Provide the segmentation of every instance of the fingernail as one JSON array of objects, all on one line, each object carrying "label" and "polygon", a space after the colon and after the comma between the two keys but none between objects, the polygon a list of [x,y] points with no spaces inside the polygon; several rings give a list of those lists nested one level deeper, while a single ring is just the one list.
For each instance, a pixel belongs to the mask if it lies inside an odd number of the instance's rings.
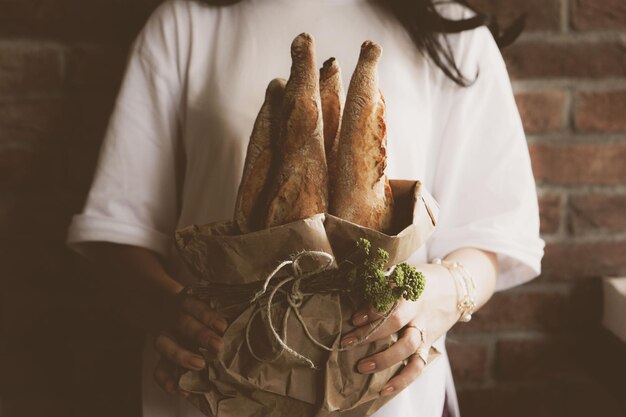
[{"label": "fingernail", "polygon": [[375,363],[370,361],[366,361],[368,362],[363,362],[358,365],[358,370],[361,372],[368,372],[373,371],[376,367]]},{"label": "fingernail", "polygon": [[388,385],[383,388],[381,392],[381,395],[388,395],[395,391],[395,387],[390,385]]},{"label": "fingernail", "polygon": [[354,344],[357,340],[357,338],[352,336],[344,339],[343,339],[341,343],[342,347],[346,347],[351,345]]},{"label": "fingernail", "polygon": [[352,320],[354,325],[361,325],[367,322],[368,318],[368,315],[366,314],[362,314],[360,315],[355,315]]},{"label": "fingernail", "polygon": [[228,326],[226,321],[220,320],[217,325],[218,327],[218,329],[216,329],[222,333],[222,334],[226,331],[227,327]]},{"label": "fingernail", "polygon": [[206,366],[204,359],[196,357],[192,357],[190,361],[192,366],[197,370],[201,370],[205,368]]}]

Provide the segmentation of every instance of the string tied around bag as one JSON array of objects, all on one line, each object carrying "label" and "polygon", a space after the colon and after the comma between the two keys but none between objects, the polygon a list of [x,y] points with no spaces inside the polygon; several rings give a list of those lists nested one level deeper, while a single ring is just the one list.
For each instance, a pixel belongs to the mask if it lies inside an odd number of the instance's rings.
[{"label": "string tied around bag", "polygon": [[[321,273],[330,269],[335,261],[334,256],[322,251],[305,250],[295,254],[291,259],[283,261],[266,277],[262,288],[250,299],[250,304],[258,303],[246,325],[246,342],[248,349],[253,357],[260,362],[271,362],[276,360],[284,351],[305,363],[312,369],[318,369],[313,361],[289,346],[287,342],[287,323],[290,313],[294,314],[300,324],[308,339],[316,346],[327,351],[344,351],[355,347],[363,343],[376,331],[382,326],[395,310],[398,304],[397,300],[393,305],[371,329],[366,336],[347,347],[334,348],[326,346],[311,334],[299,310],[306,297],[314,294],[301,292],[301,283],[305,280],[314,279]],[[264,307],[267,317],[269,328],[274,339],[279,344],[280,349],[272,359],[263,359],[256,354],[250,341],[250,335],[251,325],[256,315],[260,313]],[[283,294],[286,301],[285,312],[282,322],[282,329],[278,329],[272,318],[273,306],[279,303],[274,301],[277,292]],[[302,261],[308,258],[317,261],[318,266],[303,272]],[[280,272],[286,270],[288,267],[291,271],[276,284],[272,286],[273,282],[281,276]],[[291,283],[291,287],[288,291],[282,288]],[[260,300],[267,296],[264,306]]]}]

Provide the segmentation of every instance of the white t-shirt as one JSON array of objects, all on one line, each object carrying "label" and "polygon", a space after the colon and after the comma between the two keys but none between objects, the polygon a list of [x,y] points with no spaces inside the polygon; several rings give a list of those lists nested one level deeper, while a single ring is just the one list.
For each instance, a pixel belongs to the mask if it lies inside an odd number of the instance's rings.
[{"label": "white t-shirt", "polygon": [[[497,252],[500,269],[498,291],[530,280],[538,275],[544,246],[539,234],[537,199],[526,142],[504,63],[491,34],[483,27],[448,37],[461,71],[470,78],[481,70],[475,85],[460,89],[415,48],[404,28],[395,19],[366,0],[245,0],[233,6],[217,7],[190,0],[168,0],[154,12],[132,45],[125,76],[103,143],[93,183],[83,212],[73,218],[68,234],[67,243],[80,253],[82,241],[105,241],[141,246],[162,254],[173,276],[185,283],[192,279],[183,267],[172,244],[176,228],[231,218],[249,136],[268,82],[275,77],[289,78],[291,42],[298,33],[309,32],[315,37],[319,64],[334,55],[342,67],[344,86],[348,86],[363,41],[370,38],[384,47],[379,69],[380,87],[386,97],[388,136],[388,176],[395,179],[420,179],[441,205],[438,228],[425,246],[413,255],[411,262],[424,262],[466,246]],[[412,384],[374,415],[378,417],[440,417],[446,390],[454,416],[459,413],[443,337],[434,344],[445,353]],[[148,342],[145,351],[143,390],[144,416],[148,417],[199,416],[193,407],[161,391],[151,377],[156,355]],[[470,15],[462,6],[442,6],[442,11],[453,19]]]}]

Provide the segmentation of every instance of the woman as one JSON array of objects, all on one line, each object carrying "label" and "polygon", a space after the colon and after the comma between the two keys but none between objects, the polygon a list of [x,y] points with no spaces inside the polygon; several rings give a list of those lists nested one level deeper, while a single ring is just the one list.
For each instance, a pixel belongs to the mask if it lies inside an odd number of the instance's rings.
[{"label": "woman", "polygon": [[[174,392],[174,366],[202,369],[204,360],[185,346],[202,346],[217,351],[224,348],[220,336],[227,325],[217,312],[187,298],[178,309],[168,302],[192,279],[173,249],[173,232],[180,227],[231,218],[248,139],[268,81],[279,76],[287,78],[290,65],[289,46],[294,36],[305,31],[314,35],[319,59],[335,56],[344,70],[344,86],[348,84],[362,42],[370,38],[384,47],[378,74],[387,105],[388,145],[388,177],[398,179],[419,179],[433,193],[441,208],[438,228],[429,241],[409,261],[425,274],[428,288],[417,302],[403,302],[393,317],[376,334],[382,337],[398,331],[401,337],[390,349],[360,361],[358,372],[374,372],[408,358],[408,366],[383,389],[382,395],[403,390],[374,415],[440,417],[446,405],[452,415],[459,415],[449,364],[446,355],[425,368],[415,349],[432,344],[445,354],[445,334],[461,316],[456,304],[461,296],[449,269],[431,262],[436,257],[459,262],[477,286],[476,301],[478,309],[496,292],[527,281],[538,275],[544,245],[539,237],[537,199],[524,135],[504,63],[493,37],[468,8],[450,1],[434,7],[431,1],[303,0],[245,0],[226,7],[206,1],[168,0],[154,12],[133,44],[124,79],[103,145],[94,180],[83,214],[75,216],[69,230],[68,245],[92,259],[128,320],[139,324],[156,339],[146,344],[143,387],[144,415],[152,417],[191,416],[199,415],[185,400],[159,391],[154,379],[169,392]],[[352,319],[361,327],[342,341],[348,345],[378,318],[365,308]],[[437,31],[456,32],[441,38]]]}]

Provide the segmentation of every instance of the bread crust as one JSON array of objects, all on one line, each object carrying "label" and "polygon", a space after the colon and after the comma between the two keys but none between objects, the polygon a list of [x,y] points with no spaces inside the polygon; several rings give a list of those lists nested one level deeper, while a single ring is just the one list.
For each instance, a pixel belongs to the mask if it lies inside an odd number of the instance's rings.
[{"label": "bread crust", "polygon": [[267,200],[268,180],[271,174],[272,165],[274,161],[276,144],[278,140],[281,110],[286,81],[278,78],[271,81],[267,87],[264,102],[256,118],[248,146],[242,179],[239,188],[235,208],[234,219],[242,233],[248,233],[262,228],[264,223],[265,208]]},{"label": "bread crust", "polygon": [[377,66],[383,49],[373,41],[365,41],[362,46],[358,63],[351,79],[343,115],[337,156],[336,173],[333,177],[330,210],[331,214],[360,225],[384,232],[389,231],[392,226],[393,200],[388,180],[384,172],[386,165],[386,140],[385,101],[378,84]]},{"label": "bread crust", "polygon": [[[320,91],[322,108],[325,152],[328,169],[329,184],[332,183],[335,170],[337,156],[342,114],[345,103],[345,94],[342,82],[341,74],[341,70],[337,61],[335,58],[331,58],[324,62],[323,66],[320,70]],[[332,188],[328,191],[332,192]]]},{"label": "bread crust", "polygon": [[324,147],[323,124],[318,71],[315,59],[315,47],[313,37],[305,33],[296,37],[291,45],[292,64],[290,76],[285,88],[282,107],[280,133],[278,147],[278,158],[277,171],[270,194],[265,227],[276,226],[309,217],[316,214],[326,212],[328,203],[328,178]]}]

